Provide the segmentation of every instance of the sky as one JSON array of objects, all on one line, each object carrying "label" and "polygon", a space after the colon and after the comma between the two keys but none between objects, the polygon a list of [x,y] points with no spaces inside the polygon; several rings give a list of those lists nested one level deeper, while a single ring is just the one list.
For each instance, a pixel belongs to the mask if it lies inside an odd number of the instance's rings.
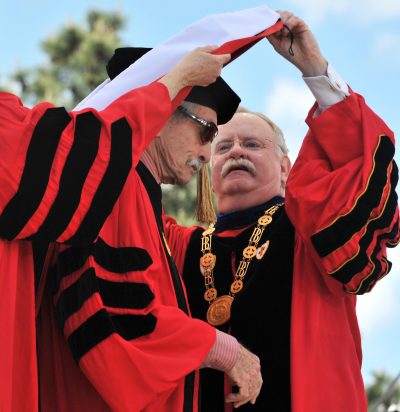
[{"label": "sky", "polygon": [[[228,12],[266,4],[272,9],[292,11],[306,21],[314,33],[326,58],[353,89],[364,96],[367,102],[386,122],[396,135],[400,135],[399,95],[400,51],[400,1],[396,0],[272,0],[267,3],[254,0],[205,0],[193,2],[172,0],[166,2],[153,0],[74,0],[56,2],[48,0],[0,0],[0,84],[6,80],[8,75],[17,68],[30,67],[46,63],[46,55],[40,51],[40,41],[57,32],[60,26],[70,22],[82,23],[88,10],[94,8],[112,11],[118,10],[128,19],[123,34],[123,41],[125,46],[146,46],[153,47],[179,31],[187,25],[209,14]],[[250,109],[262,112],[271,117],[283,129],[294,161],[306,130],[304,119],[313,102],[312,96],[302,81],[300,73],[280,56],[275,53],[267,41],[263,40],[225,69],[223,76],[242,98],[242,103]],[[390,250],[389,258],[394,264],[390,274],[375,286],[372,292],[359,298],[358,311],[364,350],[363,372],[366,383],[371,382],[371,370],[385,370],[394,376],[400,371],[400,250]],[[399,164],[400,157],[398,153],[395,158]]]}]

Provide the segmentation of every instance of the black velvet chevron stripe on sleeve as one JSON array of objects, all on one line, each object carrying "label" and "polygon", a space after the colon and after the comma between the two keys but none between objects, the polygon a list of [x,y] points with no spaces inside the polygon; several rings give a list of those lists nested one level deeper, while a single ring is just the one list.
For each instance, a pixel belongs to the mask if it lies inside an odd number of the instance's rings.
[{"label": "black velvet chevron stripe on sleeve", "polygon": [[94,347],[100,343],[113,333],[118,334],[128,341],[151,333],[155,328],[157,320],[152,314],[142,315],[122,315],[110,316],[105,309],[101,309],[85,322],[68,337],[68,342],[75,360],[79,363],[79,359]]},{"label": "black velvet chevron stripe on sleeve", "polygon": [[49,285],[53,294],[57,293],[60,287],[60,284],[63,278],[77,271],[84,266],[85,263],[91,253],[92,247],[90,246],[81,247],[77,246],[73,246],[68,248],[61,252],[58,256],[57,264],[53,266],[49,269],[48,279]]},{"label": "black velvet chevron stripe on sleeve", "polygon": [[27,152],[25,164],[18,190],[12,199],[8,203],[0,217],[0,236],[9,240],[14,239],[27,223],[38,207],[46,190],[54,157],[63,131],[69,123],[71,118],[64,108],[49,108],[43,115],[35,127]]},{"label": "black velvet chevron stripe on sleeve", "polygon": [[67,242],[73,244],[78,244],[89,241],[90,242],[95,239],[105,220],[110,213],[122,190],[132,165],[132,130],[126,119],[122,118],[112,124],[111,131],[111,145],[110,160],[105,173],[90,206],[89,210],[77,231]]},{"label": "black velvet chevron stripe on sleeve", "polygon": [[147,269],[152,263],[151,257],[145,249],[134,247],[117,247],[119,248],[112,247],[106,244],[103,239],[98,238],[92,249],[92,253],[96,262],[105,269],[111,272],[118,273],[123,273],[131,271],[142,271]]},{"label": "black velvet chevron stripe on sleeve", "polygon": [[36,234],[30,238],[34,240],[41,240],[56,239],[65,230],[80,202],[82,189],[90,169],[98,153],[101,128],[100,120],[91,112],[86,112],[76,117],[76,124],[73,144],[63,169],[60,181],[58,194],[52,206],[46,219]]},{"label": "black velvet chevron stripe on sleeve", "polygon": [[[384,240],[390,241],[396,237],[398,232],[398,224],[396,224],[390,232],[379,234],[375,248],[371,256],[367,255],[366,251],[372,240],[375,232],[387,228],[392,221],[397,205],[397,196],[394,191],[393,191],[389,198],[384,212],[380,217],[369,224],[366,232],[359,242],[359,253],[336,271],[331,274],[334,278],[343,283],[348,283],[353,277],[364,269],[370,260],[374,263],[376,270],[376,265],[378,262],[373,260],[373,256],[376,256],[381,249],[381,241]],[[371,275],[371,281],[375,278]],[[369,284],[365,281],[365,285]]]},{"label": "black velvet chevron stripe on sleeve", "polygon": [[325,257],[348,242],[354,234],[361,230],[367,224],[371,211],[379,205],[387,181],[388,169],[390,167],[394,154],[394,145],[388,136],[381,136],[379,143],[374,155],[374,167],[367,188],[357,201],[353,209],[347,214],[342,216],[331,225],[312,236],[311,240],[316,250],[320,257]]},{"label": "black velvet chevron stripe on sleeve", "polygon": [[94,268],[88,268],[77,281],[63,291],[60,296],[56,305],[57,319],[62,331],[65,322],[73,313],[77,312],[90,297],[96,293],[100,294],[103,304],[107,307],[114,308],[137,309],[143,309],[147,307],[155,297],[148,285],[143,283],[123,282],[114,282],[97,277]]},{"label": "black velvet chevron stripe on sleeve", "polygon": [[61,280],[65,277],[77,271],[83,267],[89,256],[93,256],[95,261],[102,267],[107,270],[114,273],[124,273],[134,271],[145,271],[152,263],[152,259],[146,250],[138,247],[124,247],[116,248],[110,246],[99,237],[95,244],[88,246],[72,246],[66,249],[59,254],[57,264],[50,269],[49,276],[49,280],[53,294],[57,293],[59,289]]}]

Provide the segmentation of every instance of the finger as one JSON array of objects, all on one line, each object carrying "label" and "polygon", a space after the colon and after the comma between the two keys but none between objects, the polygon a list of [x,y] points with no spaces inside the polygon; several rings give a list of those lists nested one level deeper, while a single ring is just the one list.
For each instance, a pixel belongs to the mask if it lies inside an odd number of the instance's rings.
[{"label": "finger", "polygon": [[250,399],[251,398],[247,396],[243,396],[237,393],[231,393],[227,395],[226,394],[225,401],[227,403],[248,402]]},{"label": "finger", "polygon": [[292,13],[286,10],[277,10],[277,12],[280,16],[282,23],[286,24],[287,20],[293,15]]},{"label": "finger", "polygon": [[233,402],[233,407],[236,408],[238,408],[243,405],[247,403],[248,402],[250,401],[247,399],[242,401],[234,403]]},{"label": "finger", "polygon": [[219,47],[216,45],[205,45],[207,46],[198,47],[199,50],[202,51],[210,53],[211,52],[217,49]]},{"label": "finger", "polygon": [[224,65],[228,63],[231,59],[231,54],[224,54],[216,56],[218,57],[221,64]]}]

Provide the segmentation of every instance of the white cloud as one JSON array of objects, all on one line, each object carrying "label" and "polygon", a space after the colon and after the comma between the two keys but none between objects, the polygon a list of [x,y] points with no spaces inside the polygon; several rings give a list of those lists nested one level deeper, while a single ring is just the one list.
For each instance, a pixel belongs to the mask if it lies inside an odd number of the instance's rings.
[{"label": "white cloud", "polygon": [[355,0],[351,1],[345,0],[310,0],[306,1],[302,0],[291,0],[291,3],[300,10],[300,15],[310,24],[323,21],[325,18],[333,16],[341,16],[350,18],[356,21],[363,21],[367,22],[393,19],[400,16],[400,2],[397,0],[381,0],[378,2],[375,0]]},{"label": "white cloud", "polygon": [[301,145],[304,136],[307,130],[307,126],[304,121],[306,116],[314,101],[314,98],[302,80],[296,81],[284,78],[280,78],[273,82],[272,89],[268,92],[264,112],[276,123],[280,126],[284,133],[290,152],[290,156],[293,161],[297,155]]},{"label": "white cloud", "polygon": [[369,338],[375,335],[379,335],[382,331],[393,323],[398,325],[400,321],[400,255],[397,249],[389,250],[388,258],[393,264],[391,272],[377,283],[371,292],[358,298],[357,311],[361,332],[365,338]]},{"label": "white cloud", "polygon": [[351,2],[351,8],[354,13],[358,13],[354,16],[370,21],[374,21],[392,19],[396,17],[400,16],[400,2],[397,0],[382,0],[378,1],[374,0],[359,0]]},{"label": "white cloud", "polygon": [[300,16],[309,24],[314,24],[319,22],[332,15],[341,15],[347,12],[349,8],[349,2],[345,0],[338,0],[334,1],[330,0],[310,0],[306,1],[302,0],[291,0],[291,3],[300,10]]}]

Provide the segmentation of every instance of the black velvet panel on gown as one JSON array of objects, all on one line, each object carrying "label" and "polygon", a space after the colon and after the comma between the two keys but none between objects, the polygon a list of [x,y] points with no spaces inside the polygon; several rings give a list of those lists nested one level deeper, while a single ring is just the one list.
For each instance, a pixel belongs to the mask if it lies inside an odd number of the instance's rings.
[{"label": "black velvet panel on gown", "polygon": [[[240,411],[287,412],[291,411],[290,384],[290,326],[294,241],[294,230],[282,206],[273,217],[273,221],[265,230],[258,246],[269,240],[269,248],[261,260],[253,259],[244,280],[244,286],[241,292],[237,294],[232,306],[232,314],[230,322],[218,328],[225,332],[230,331],[243,345],[260,357],[264,384],[255,405],[247,404],[239,408]],[[247,246],[255,224],[242,232],[236,237],[224,237],[214,234],[212,238],[212,251],[217,257],[214,273],[215,286],[219,296],[227,294],[234,275],[232,261],[236,262],[234,271],[241,259],[243,249]],[[204,300],[203,295],[205,290],[204,279],[199,269],[199,260],[201,256],[201,237],[203,230],[198,228],[193,234],[187,251],[183,274],[193,317],[206,320],[206,314],[209,304]],[[201,374],[201,403],[203,412],[224,412],[224,390],[223,373],[210,369],[202,369]]]}]

